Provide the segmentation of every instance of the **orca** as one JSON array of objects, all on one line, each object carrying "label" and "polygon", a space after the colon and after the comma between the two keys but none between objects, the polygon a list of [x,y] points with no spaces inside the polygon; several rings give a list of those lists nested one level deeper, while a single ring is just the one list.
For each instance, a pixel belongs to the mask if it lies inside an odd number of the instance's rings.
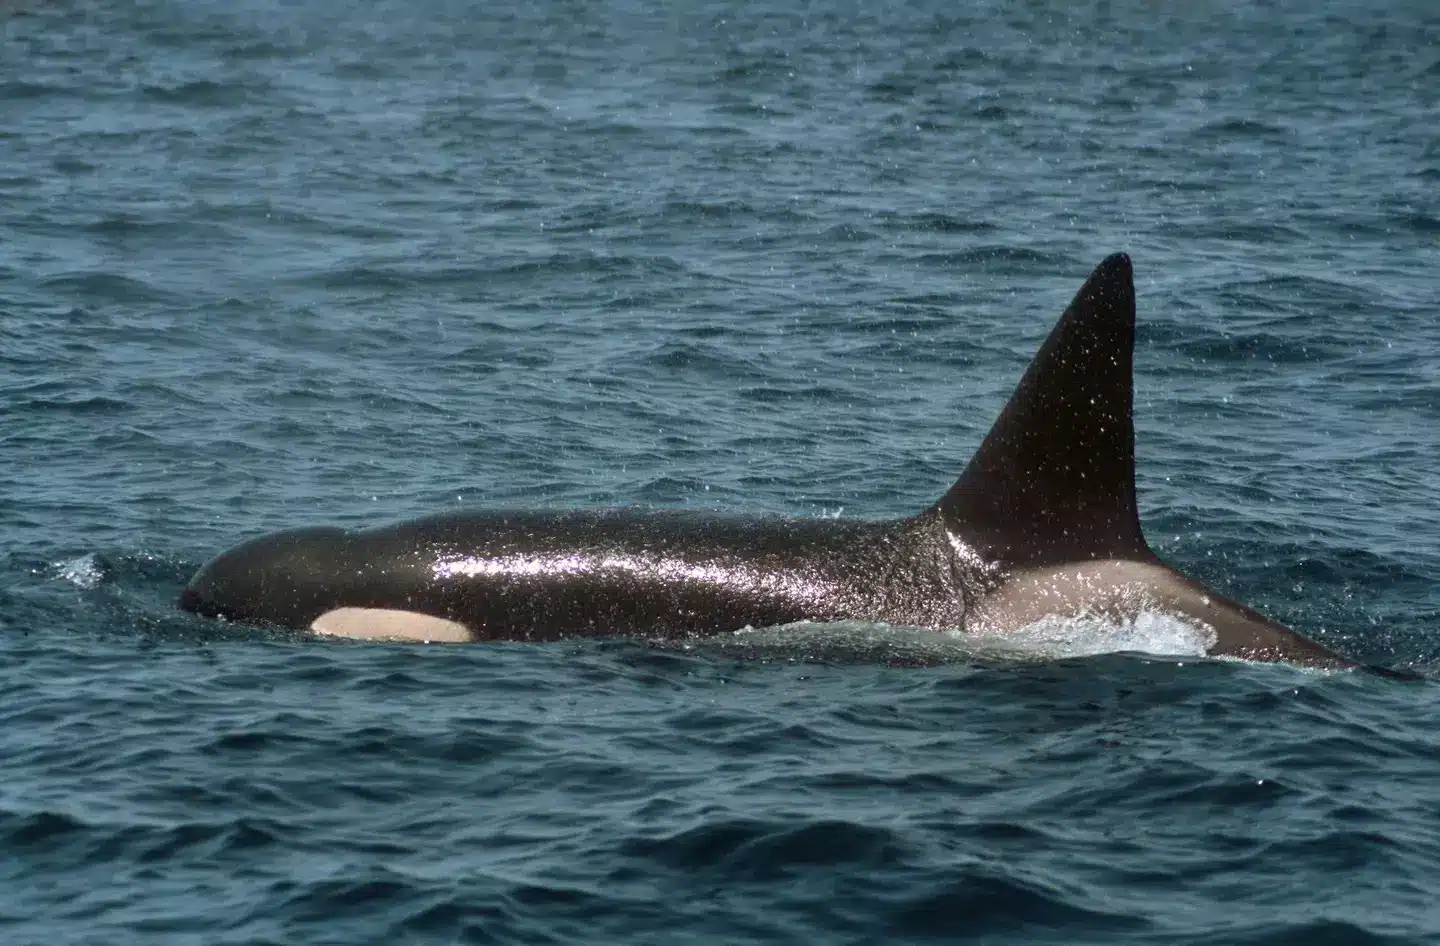
[{"label": "orca", "polygon": [[1131,260],[1118,253],[1100,263],[1061,316],[958,480],[937,502],[913,516],[889,521],[737,516],[694,511],[587,509],[554,512],[498,509],[450,512],[370,529],[302,528],[265,535],[240,544],[201,567],[181,593],[180,607],[201,615],[343,637],[440,641],[542,641],[604,635],[670,639],[805,622],[862,621],[936,630],[1005,634],[1052,616],[1098,615],[1132,621],[1143,609],[1174,616],[1200,629],[1210,655],[1338,669],[1358,664],[1174,570],[1155,554],[1144,539],[1136,503],[1132,373],[1136,309]]}]

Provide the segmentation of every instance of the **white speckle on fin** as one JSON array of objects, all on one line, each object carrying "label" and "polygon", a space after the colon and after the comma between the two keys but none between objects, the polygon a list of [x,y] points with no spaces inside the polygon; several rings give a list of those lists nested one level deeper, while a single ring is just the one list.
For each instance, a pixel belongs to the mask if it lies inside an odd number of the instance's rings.
[{"label": "white speckle on fin", "polygon": [[350,607],[342,607],[322,614],[311,623],[311,630],[317,634],[367,640],[400,640],[461,643],[473,641],[472,635],[464,625],[447,619],[405,610]]}]

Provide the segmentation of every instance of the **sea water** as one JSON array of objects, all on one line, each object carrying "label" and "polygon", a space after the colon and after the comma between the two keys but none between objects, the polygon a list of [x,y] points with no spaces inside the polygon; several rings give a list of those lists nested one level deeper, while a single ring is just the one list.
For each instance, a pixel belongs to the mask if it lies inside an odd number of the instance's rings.
[{"label": "sea water", "polygon": [[204,621],[175,609],[176,592],[204,560],[246,537],[305,522],[359,526],[470,505],[629,505],[858,518],[905,515],[931,504],[954,480],[1069,297],[1108,252],[1133,254],[1139,303],[1135,404],[1141,517],[1154,549],[1187,572],[1359,660],[1434,674],[1440,655],[1440,18],[1433,3],[980,2],[535,3],[5,0],[0,6],[0,936],[3,944],[804,943],[1398,944],[1440,942],[1440,703],[1432,684],[1199,658],[1193,631],[1152,615],[1130,625],[1052,621],[1015,645],[873,625],[755,629],[707,641],[405,646],[331,642]]}]

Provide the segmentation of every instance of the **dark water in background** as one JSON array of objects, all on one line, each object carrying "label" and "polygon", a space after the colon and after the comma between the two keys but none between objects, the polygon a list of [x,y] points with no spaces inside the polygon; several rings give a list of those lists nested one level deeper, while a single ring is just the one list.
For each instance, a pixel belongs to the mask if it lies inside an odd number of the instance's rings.
[{"label": "dark water in background", "polygon": [[1433,674],[1440,665],[1440,10],[1431,3],[1033,3],[958,5],[535,3],[512,12],[459,3],[94,3],[6,0],[0,37],[0,943],[897,942],[1440,943],[1440,707],[1433,684],[1118,653],[1036,660],[872,628],[837,628],[789,645],[761,635],[669,651],[631,642],[424,648],[327,644],[217,627],[175,613],[173,595],[197,564],[243,536],[303,521],[367,523],[469,503],[682,505],[819,515],[894,516],[928,505],[962,467],[1037,344],[1091,267],[1113,249],[1134,254],[1140,302],[1137,396],[1142,514],[1153,545],[1177,564],[1351,655]]}]

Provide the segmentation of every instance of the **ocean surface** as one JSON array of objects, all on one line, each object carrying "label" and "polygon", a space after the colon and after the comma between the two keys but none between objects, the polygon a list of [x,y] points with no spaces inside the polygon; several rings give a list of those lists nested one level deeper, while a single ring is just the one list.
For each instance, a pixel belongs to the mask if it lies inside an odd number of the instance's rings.
[{"label": "ocean surface", "polygon": [[[376,2],[2,0],[0,36],[0,944],[862,944],[885,943],[1407,944],[1440,942],[1440,10],[1434,2],[955,2]],[[1195,658],[1160,615],[1125,628],[1073,621],[1028,650],[869,625],[760,630],[675,645],[626,640],[463,646],[335,643],[208,622],[177,611],[176,592],[202,562],[245,537],[302,522],[365,525],[462,506],[630,505],[863,518],[918,512],[944,492],[982,437],[1042,338],[1095,263],[1120,249],[1133,255],[1139,301],[1136,404],[1141,516],[1154,548],[1176,565],[1348,655],[1420,674],[1419,682]]]}]

